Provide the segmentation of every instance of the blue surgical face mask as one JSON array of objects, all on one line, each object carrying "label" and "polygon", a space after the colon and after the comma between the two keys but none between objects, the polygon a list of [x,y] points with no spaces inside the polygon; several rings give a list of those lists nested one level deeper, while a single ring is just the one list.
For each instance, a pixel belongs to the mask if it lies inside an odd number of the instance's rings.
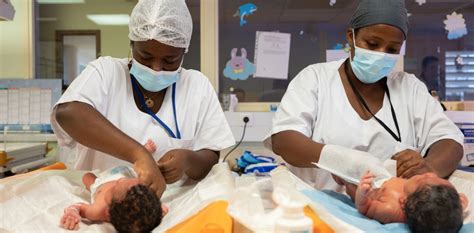
[{"label": "blue surgical face mask", "polygon": [[130,74],[134,76],[141,86],[148,91],[153,92],[157,92],[162,90],[170,86],[175,83],[178,79],[181,69],[181,65],[177,70],[173,71],[156,71],[140,63],[134,59],[132,59],[132,65],[130,70]]},{"label": "blue surgical face mask", "polygon": [[351,66],[354,73],[357,78],[362,82],[368,84],[374,83],[380,80],[390,74],[394,68],[400,56],[399,54],[391,54],[364,49],[356,46],[355,39],[355,33],[353,29],[353,39],[355,51],[354,59],[351,59]]}]

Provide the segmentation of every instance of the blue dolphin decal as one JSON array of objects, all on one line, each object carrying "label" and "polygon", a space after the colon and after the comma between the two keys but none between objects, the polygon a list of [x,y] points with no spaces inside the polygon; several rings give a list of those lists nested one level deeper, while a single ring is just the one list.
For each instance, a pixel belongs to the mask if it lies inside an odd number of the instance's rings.
[{"label": "blue dolphin decal", "polygon": [[238,10],[234,16],[239,16],[240,18],[240,26],[242,26],[248,22],[244,19],[244,16],[247,16],[251,14],[257,10],[257,6],[251,3],[246,3],[248,4],[241,5]]}]

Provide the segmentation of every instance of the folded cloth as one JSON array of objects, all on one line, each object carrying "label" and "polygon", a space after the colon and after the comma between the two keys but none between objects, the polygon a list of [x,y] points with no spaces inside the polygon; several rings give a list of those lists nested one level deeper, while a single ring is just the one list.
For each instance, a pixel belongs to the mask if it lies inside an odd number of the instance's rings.
[{"label": "folded cloth", "polygon": [[278,167],[278,164],[272,163],[259,163],[255,164],[252,164],[247,166],[244,171],[245,174],[252,173],[267,173]]},{"label": "folded cloth", "polygon": [[257,172],[261,173],[265,173],[269,172],[278,166],[276,163],[274,158],[265,156],[259,156],[253,155],[253,153],[249,151],[245,151],[243,155],[238,159],[237,160],[237,165],[242,172],[246,173],[244,174]]},{"label": "folded cloth", "polygon": [[369,171],[375,175],[374,184],[378,189],[385,181],[393,177],[393,171],[389,172],[386,168],[396,169],[396,162],[389,160],[386,162],[382,162],[376,157],[366,152],[350,149],[344,147],[333,145],[324,145],[320,158],[318,163],[313,163],[320,168],[328,171],[353,184],[358,184],[360,179],[366,171]]}]

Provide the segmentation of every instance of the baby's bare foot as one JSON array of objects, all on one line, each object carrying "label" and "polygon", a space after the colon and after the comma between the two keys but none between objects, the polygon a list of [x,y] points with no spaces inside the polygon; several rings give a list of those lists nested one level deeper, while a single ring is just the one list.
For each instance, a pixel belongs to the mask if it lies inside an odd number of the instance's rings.
[{"label": "baby's bare foot", "polygon": [[84,174],[82,178],[83,182],[83,183],[88,191],[90,191],[90,187],[95,181],[97,177],[92,173],[90,172],[88,172]]},{"label": "baby's bare foot", "polygon": [[154,142],[152,140],[148,139],[144,146],[147,150],[149,152],[153,154],[155,151],[156,153],[156,146]]},{"label": "baby's bare foot", "polygon": [[163,204],[162,205],[162,217],[164,217],[169,211],[169,207],[167,205]]}]

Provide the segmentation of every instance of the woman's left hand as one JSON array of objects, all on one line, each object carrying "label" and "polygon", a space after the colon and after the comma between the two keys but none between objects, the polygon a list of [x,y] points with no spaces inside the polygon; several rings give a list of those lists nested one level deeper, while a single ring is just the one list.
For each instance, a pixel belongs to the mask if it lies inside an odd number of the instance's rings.
[{"label": "woman's left hand", "polygon": [[391,158],[397,161],[397,177],[408,178],[416,175],[423,174],[429,172],[434,172],[430,165],[423,158],[423,156],[417,152],[413,150],[407,149],[396,154]]},{"label": "woman's left hand", "polygon": [[183,149],[176,149],[170,151],[163,155],[157,162],[159,168],[164,177],[167,184],[170,184],[175,182],[182,178],[184,174],[189,167],[189,157],[194,151]]}]

